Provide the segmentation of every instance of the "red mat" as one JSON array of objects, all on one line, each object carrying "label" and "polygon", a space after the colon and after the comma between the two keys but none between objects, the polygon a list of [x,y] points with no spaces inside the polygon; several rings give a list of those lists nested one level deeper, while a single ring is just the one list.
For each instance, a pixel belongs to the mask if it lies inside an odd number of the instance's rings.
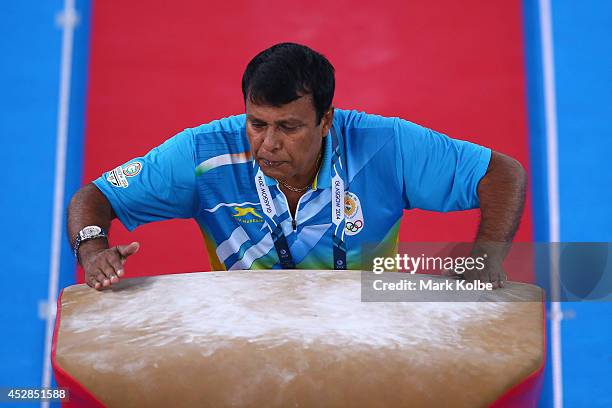
[{"label": "red mat", "polygon": [[[424,0],[363,2],[313,0],[295,4],[274,0],[262,2],[204,2],[193,0],[130,2],[107,0],[93,4],[92,46],[88,100],[84,182],[90,181],[109,169],[147,151],[184,128],[243,111],[240,81],[243,69],[253,55],[276,42],[295,41],[311,46],[329,57],[337,71],[336,106],[392,116],[400,116],[459,138],[472,140],[515,157],[528,167],[528,145],[526,121],[525,89],[520,1],[498,2],[440,0],[434,3]],[[130,235],[117,223],[113,226],[113,243],[142,242],[141,253],[131,259],[126,272],[131,276],[207,270],[209,266],[200,232],[193,221],[171,221],[143,226]],[[478,211],[446,214],[413,211],[407,214],[401,230],[401,241],[470,241],[475,237]],[[529,242],[532,237],[531,207],[529,203],[516,240]],[[532,280],[529,276],[511,276],[516,280]]]}]

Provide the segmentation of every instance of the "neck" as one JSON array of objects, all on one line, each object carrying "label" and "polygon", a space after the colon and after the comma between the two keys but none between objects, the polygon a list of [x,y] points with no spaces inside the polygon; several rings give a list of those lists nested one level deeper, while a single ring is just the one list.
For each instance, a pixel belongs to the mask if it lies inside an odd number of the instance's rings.
[{"label": "neck", "polygon": [[312,184],[320,167],[322,160],[322,146],[318,154],[316,159],[313,164],[303,176],[296,175],[296,176],[290,179],[282,180],[281,185],[284,184],[291,186],[295,188],[303,188]]}]

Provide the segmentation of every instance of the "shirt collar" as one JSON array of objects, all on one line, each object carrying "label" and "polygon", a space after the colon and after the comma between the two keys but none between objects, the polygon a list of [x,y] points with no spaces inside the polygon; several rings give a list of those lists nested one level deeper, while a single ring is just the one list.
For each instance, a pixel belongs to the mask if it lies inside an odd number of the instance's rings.
[{"label": "shirt collar", "polygon": [[264,177],[266,185],[269,186],[275,185],[277,184],[277,180],[268,176],[264,173]]},{"label": "shirt collar", "polygon": [[318,172],[313,182],[312,189],[325,189],[331,187],[331,174],[330,176],[331,168],[332,138],[330,132],[324,137],[323,142],[323,150],[322,163]]}]

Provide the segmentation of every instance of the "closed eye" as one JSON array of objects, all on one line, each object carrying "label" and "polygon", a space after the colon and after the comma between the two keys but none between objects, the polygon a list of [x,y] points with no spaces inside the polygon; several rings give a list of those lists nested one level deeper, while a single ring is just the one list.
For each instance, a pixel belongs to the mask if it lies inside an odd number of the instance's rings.
[{"label": "closed eye", "polygon": [[284,132],[290,133],[295,131],[301,127],[298,125],[296,126],[280,125],[280,129]]},{"label": "closed eye", "polygon": [[251,127],[255,128],[256,129],[262,129],[266,127],[266,124],[261,122],[251,122]]}]

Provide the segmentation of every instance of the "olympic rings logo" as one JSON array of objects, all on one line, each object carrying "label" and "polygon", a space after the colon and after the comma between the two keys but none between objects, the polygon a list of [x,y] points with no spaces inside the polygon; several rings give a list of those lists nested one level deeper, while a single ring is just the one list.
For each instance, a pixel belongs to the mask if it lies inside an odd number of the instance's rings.
[{"label": "olympic rings logo", "polygon": [[363,226],[363,222],[360,220],[358,220],[354,222],[346,222],[345,227],[348,231],[352,232],[356,232],[360,230]]}]

